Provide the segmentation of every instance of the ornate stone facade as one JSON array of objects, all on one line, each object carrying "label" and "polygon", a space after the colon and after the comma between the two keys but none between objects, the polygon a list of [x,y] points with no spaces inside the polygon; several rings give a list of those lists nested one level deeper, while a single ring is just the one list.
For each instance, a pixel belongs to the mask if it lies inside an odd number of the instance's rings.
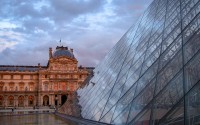
[{"label": "ornate stone facade", "polygon": [[68,47],[58,46],[53,54],[51,47],[49,50],[49,60],[47,66],[40,66],[40,64],[37,66],[21,66],[1,65],[0,68],[0,107],[27,107],[40,106],[38,107],[45,106],[59,106],[63,104],[67,100],[67,96],[76,91],[86,78],[93,69],[92,67],[81,67],[83,66],[78,67],[78,62],[73,53],[73,49],[68,49]]}]

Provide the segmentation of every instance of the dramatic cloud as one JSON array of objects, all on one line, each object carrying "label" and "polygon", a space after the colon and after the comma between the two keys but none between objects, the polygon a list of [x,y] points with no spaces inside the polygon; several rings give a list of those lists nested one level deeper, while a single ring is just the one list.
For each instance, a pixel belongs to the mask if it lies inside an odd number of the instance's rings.
[{"label": "dramatic cloud", "polygon": [[106,54],[129,28],[135,22],[152,0],[33,0],[1,0],[0,5],[0,65],[37,65],[37,63],[41,63],[42,65],[46,65],[48,60],[48,50],[51,46],[55,51],[55,47],[61,43],[59,43],[60,37],[62,40],[62,45],[67,46],[74,49],[74,54],[79,61],[79,65],[88,66],[95,66],[103,59]]}]

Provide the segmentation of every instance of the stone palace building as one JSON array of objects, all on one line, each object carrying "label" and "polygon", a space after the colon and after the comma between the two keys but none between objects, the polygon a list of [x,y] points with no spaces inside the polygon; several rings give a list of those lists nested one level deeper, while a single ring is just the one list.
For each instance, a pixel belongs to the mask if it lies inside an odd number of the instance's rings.
[{"label": "stone palace building", "polygon": [[18,107],[51,106],[53,107],[62,105],[67,100],[67,96],[76,91],[86,78],[93,69],[92,67],[81,67],[83,66],[78,67],[78,62],[73,53],[73,49],[69,49],[68,47],[58,46],[53,54],[52,49],[53,48],[49,48],[49,58],[47,66],[41,66],[39,63],[38,66],[24,66],[4,65],[0,65],[0,108],[11,107]]}]

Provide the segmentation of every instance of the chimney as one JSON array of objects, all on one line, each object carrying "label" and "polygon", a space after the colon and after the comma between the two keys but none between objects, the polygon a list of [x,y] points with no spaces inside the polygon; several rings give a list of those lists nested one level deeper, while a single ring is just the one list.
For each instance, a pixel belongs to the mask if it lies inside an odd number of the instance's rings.
[{"label": "chimney", "polygon": [[73,49],[71,47],[70,51],[73,53]]},{"label": "chimney", "polygon": [[52,58],[52,48],[50,46],[49,51],[49,58]]}]

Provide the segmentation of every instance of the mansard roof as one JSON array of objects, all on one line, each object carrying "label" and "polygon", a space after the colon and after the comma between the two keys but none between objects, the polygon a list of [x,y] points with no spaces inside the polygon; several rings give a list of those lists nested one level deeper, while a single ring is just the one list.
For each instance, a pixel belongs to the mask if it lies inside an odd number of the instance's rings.
[{"label": "mansard roof", "polygon": [[[25,66],[11,65],[0,65],[0,71],[17,71],[21,72],[28,71],[32,72],[37,71],[39,67],[37,66]],[[42,69],[48,68],[45,66],[41,66]]]}]

